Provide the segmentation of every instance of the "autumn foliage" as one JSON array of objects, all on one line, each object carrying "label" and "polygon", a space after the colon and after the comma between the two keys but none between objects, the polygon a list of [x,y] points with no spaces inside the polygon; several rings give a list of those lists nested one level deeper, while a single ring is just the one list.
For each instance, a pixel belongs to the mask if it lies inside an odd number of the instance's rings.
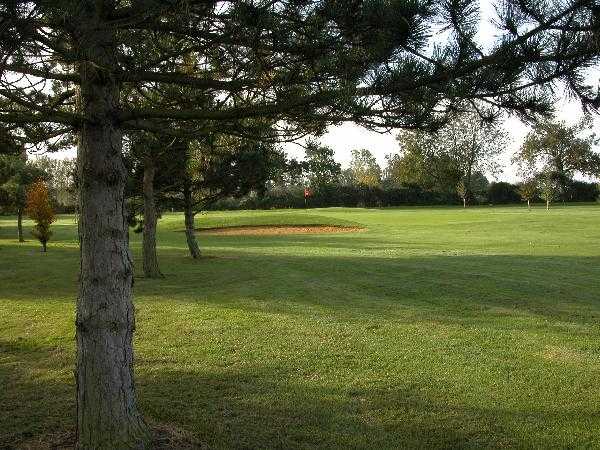
[{"label": "autumn foliage", "polygon": [[43,252],[47,251],[47,244],[52,234],[50,227],[55,220],[55,214],[50,202],[50,197],[48,187],[44,181],[38,180],[31,185],[27,191],[26,206],[26,211],[29,217],[36,222],[32,235],[38,239],[42,245]]}]

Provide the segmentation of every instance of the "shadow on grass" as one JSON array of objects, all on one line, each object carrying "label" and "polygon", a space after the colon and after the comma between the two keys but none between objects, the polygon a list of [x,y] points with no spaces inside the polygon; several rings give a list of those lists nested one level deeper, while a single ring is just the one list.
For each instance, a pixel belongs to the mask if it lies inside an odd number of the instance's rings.
[{"label": "shadow on grass", "polygon": [[[431,324],[458,325],[465,332],[457,344],[489,350],[493,344],[477,341],[483,336],[501,347],[517,341],[524,330],[546,334],[548,323],[564,327],[564,336],[539,341],[542,345],[580,339],[579,347],[589,346],[600,317],[600,257],[514,255],[396,256],[318,254],[314,255],[266,254],[251,249],[225,250],[212,248],[216,241],[208,241],[207,252],[214,257],[195,262],[186,256],[185,250],[160,250],[161,263],[168,277],[160,280],[137,278],[135,288],[141,338],[148,339],[138,350],[137,376],[141,407],[151,419],[184,428],[213,448],[354,448],[575,447],[592,446],[600,418],[593,411],[594,400],[550,407],[548,403],[513,405],[509,402],[473,401],[461,390],[449,396],[443,385],[423,385],[413,378],[387,380],[382,370],[379,382],[346,383],[342,370],[352,371],[332,357],[341,347],[333,348],[325,355],[287,365],[269,364],[267,355],[284,358],[286,339],[298,339],[294,326],[303,323],[302,333],[330,333],[329,323],[340,324],[334,344],[359,343],[368,327],[420,324],[425,337]],[[43,256],[28,248],[5,245],[2,257],[10,263],[0,266],[0,312],[19,315],[12,328],[15,335],[3,336],[0,345],[0,448],[8,448],[51,431],[72,429],[73,419],[72,349],[47,345],[48,337],[30,330],[30,324],[47,320],[52,301],[62,303],[54,318],[73,304],[77,289],[78,249],[56,246]],[[210,338],[228,350],[225,357],[238,363],[217,367],[214,354],[203,357],[176,348],[187,340],[185,325],[195,319],[196,308],[240,312],[250,328],[254,319],[276,321],[280,318],[293,318],[279,338],[268,335],[269,324],[261,323],[257,334],[249,337],[245,327],[236,328],[219,314],[211,319],[223,335],[208,336],[212,328],[195,325],[200,347]],[[347,351],[356,358],[368,356],[371,349],[395,345],[395,352],[414,344],[394,342],[399,335],[381,333],[378,337],[390,340]],[[235,361],[231,355],[240,341],[260,342],[263,361],[243,354]],[[332,372],[320,379],[307,379],[299,370],[313,370],[317,375],[328,363]],[[558,370],[554,386],[576,371],[567,365]],[[344,243],[325,236],[309,241],[316,246],[326,242],[337,248]],[[478,364],[492,364],[460,354],[452,362]],[[446,342],[448,352],[454,344],[451,340],[426,342],[425,352]],[[525,396],[543,390],[543,380],[519,393]],[[278,238],[277,246],[301,245],[300,239]],[[384,247],[381,241],[369,238],[360,243]],[[500,358],[514,354],[496,351],[491,357]],[[346,325],[354,331],[351,337],[344,336]],[[232,246],[242,247],[239,240],[230,240]],[[318,344],[310,340],[312,350],[319,351]],[[572,429],[588,429],[575,436]],[[378,356],[371,357],[375,372]],[[169,327],[169,333],[151,328]],[[326,322],[314,330],[310,324]],[[468,381],[458,387],[468,390]],[[180,313],[174,305],[184,305]],[[581,357],[589,364],[586,352]]]},{"label": "shadow on grass", "polygon": [[[196,261],[189,258],[184,250],[160,249],[161,265],[166,278],[158,280],[145,280],[136,268],[135,299],[142,304],[148,301],[176,301],[213,305],[221,307],[304,315],[303,307],[314,307],[317,313],[344,320],[369,317],[393,319],[397,312],[401,318],[407,308],[436,319],[448,321],[477,317],[488,312],[512,314],[533,314],[547,319],[597,323],[600,318],[600,257],[512,255],[449,255],[415,256],[407,255],[384,257],[367,254],[330,256],[326,253],[314,255],[265,254],[257,251],[213,250],[207,247],[209,257]],[[78,250],[70,247],[54,247],[46,254],[41,254],[31,247],[5,246],[10,262],[0,267],[0,277],[5,281],[0,289],[0,301],[40,302],[53,300],[74,302],[77,290],[78,264]]]},{"label": "shadow on grass", "polygon": [[[443,391],[423,390],[418,383],[410,383],[335,387],[294,377],[291,373],[284,376],[267,366],[258,365],[229,371],[211,372],[207,370],[174,370],[147,366],[142,362],[137,369],[137,385],[141,408],[152,422],[171,424],[190,433],[195,439],[211,448],[371,448],[541,448],[593,445],[594,427],[578,435],[562,434],[552,426],[597,424],[599,416],[583,407],[539,408],[512,408],[492,404],[483,408],[470,405],[468,401],[458,401],[444,397]],[[21,448],[19,444],[57,434],[70,434],[74,422],[73,383],[61,373],[40,377],[39,361],[55,361],[57,349],[1,341],[0,346],[4,358],[14,362],[13,367],[0,366],[0,378],[5,388],[0,393],[3,409],[0,413],[0,449]],[[535,436],[527,434],[529,429],[538,432]]]},{"label": "shadow on grass", "polygon": [[0,340],[0,406],[0,449],[20,448],[18,444],[38,436],[59,430],[71,430],[75,418],[73,382],[71,383],[74,360],[72,353],[58,346],[47,347],[28,339],[18,339],[11,341],[8,336]]}]

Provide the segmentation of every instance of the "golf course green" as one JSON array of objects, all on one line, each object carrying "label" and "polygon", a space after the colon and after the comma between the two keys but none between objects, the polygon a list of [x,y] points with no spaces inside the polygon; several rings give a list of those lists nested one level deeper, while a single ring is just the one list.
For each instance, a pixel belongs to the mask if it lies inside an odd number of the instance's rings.
[{"label": "golf course green", "polygon": [[[140,407],[150,423],[174,430],[202,448],[373,448],[587,448],[600,446],[600,204],[527,209],[522,207],[273,210],[269,211],[211,212],[197,216],[198,238],[205,257],[193,261],[187,253],[182,214],[168,212],[159,221],[158,250],[163,279],[144,279],[141,270],[141,235],[130,232],[135,267],[136,350],[136,386]],[[75,216],[60,216],[45,255],[29,232],[32,222],[26,222],[27,243],[17,243],[15,217],[2,216],[0,226],[0,448],[39,448],[73,434],[75,420],[74,351],[74,320],[79,258]],[[216,227],[252,227],[242,233],[217,233]],[[328,225],[326,229],[302,232],[307,226]],[[277,233],[262,232],[261,225],[280,229]]]}]

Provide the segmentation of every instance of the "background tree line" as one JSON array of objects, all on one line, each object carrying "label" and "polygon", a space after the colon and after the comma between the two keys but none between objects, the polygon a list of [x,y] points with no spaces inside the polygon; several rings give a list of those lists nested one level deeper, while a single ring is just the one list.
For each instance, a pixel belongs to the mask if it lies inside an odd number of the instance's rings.
[{"label": "background tree line", "polygon": [[[502,173],[499,158],[509,144],[509,138],[498,122],[480,120],[472,110],[458,115],[438,131],[401,131],[398,136],[399,152],[386,155],[386,166],[380,167],[372,153],[367,149],[352,150],[348,168],[343,169],[335,159],[333,150],[312,139],[306,144],[304,160],[289,159],[273,171],[275,178],[269,180],[266,188],[238,198],[226,197],[208,205],[208,209],[257,209],[341,206],[351,207],[362,206],[378,207],[407,205],[500,204],[562,201],[567,202],[592,202],[598,200],[600,189],[597,182],[577,179],[578,174],[592,179],[600,176],[600,155],[593,149],[597,142],[589,122],[584,121],[571,126],[559,121],[548,120],[535,125],[513,158],[523,180],[517,183],[489,180]],[[305,199],[305,188],[309,188],[310,198]]]},{"label": "background tree line", "polygon": [[[500,173],[498,158],[507,145],[508,137],[498,124],[478,121],[470,114],[461,114],[438,132],[404,131],[398,135],[399,152],[386,155],[386,163],[382,168],[369,149],[351,149],[351,159],[347,169],[334,159],[334,150],[311,138],[306,142],[304,160],[288,158],[279,146],[265,142],[221,136],[195,143],[189,150],[176,153],[180,158],[173,158],[171,148],[176,142],[172,139],[152,139],[138,135],[127,150],[129,222],[138,231],[143,231],[145,206],[149,197],[155,199],[156,216],[166,210],[187,211],[189,218],[203,210],[291,208],[341,206],[350,207],[378,207],[412,205],[499,204],[563,201],[570,202],[592,202],[598,199],[600,192],[599,183],[574,179],[576,174],[596,177],[600,166],[598,154],[594,150],[596,139],[588,122],[583,121],[572,126],[557,121],[540,123],[534,127],[513,159],[523,179],[520,183],[489,180],[488,176]],[[47,182],[53,207],[58,213],[75,212],[77,203],[76,164],[74,159],[52,159],[44,156],[28,160],[21,154],[0,157],[0,189],[2,212],[18,214],[24,208],[26,186],[41,178]],[[144,180],[148,181],[148,170],[158,166],[162,169],[153,175],[153,193],[144,192]],[[199,255],[197,244],[190,243],[191,255]],[[193,241],[193,223],[190,219],[190,237]]]}]

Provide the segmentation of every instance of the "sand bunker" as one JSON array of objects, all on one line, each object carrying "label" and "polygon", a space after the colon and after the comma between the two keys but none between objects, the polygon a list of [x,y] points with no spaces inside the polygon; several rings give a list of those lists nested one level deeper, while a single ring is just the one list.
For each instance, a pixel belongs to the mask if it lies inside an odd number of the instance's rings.
[{"label": "sand bunker", "polygon": [[259,226],[235,226],[229,227],[207,228],[198,230],[203,234],[220,235],[278,235],[301,234],[313,234],[336,233],[348,233],[365,231],[365,228],[344,226],[326,225],[263,225]]}]

